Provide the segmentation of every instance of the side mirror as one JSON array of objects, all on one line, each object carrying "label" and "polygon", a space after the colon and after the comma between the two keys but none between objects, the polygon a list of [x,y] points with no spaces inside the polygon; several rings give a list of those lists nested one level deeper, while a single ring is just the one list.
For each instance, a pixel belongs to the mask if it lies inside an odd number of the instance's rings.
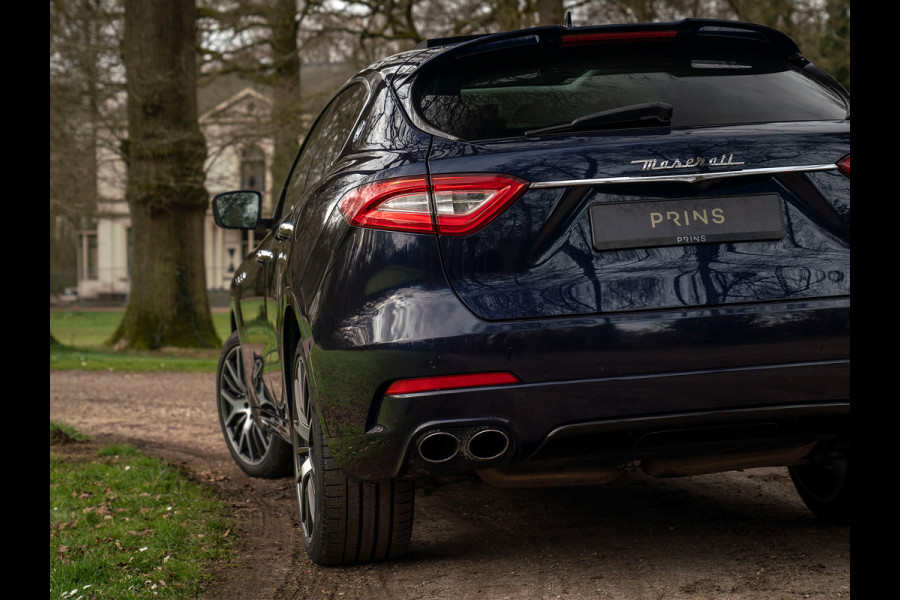
[{"label": "side mirror", "polygon": [[257,229],[261,225],[260,218],[262,203],[262,195],[256,191],[234,191],[216,195],[212,202],[214,220],[217,226],[228,229]]}]

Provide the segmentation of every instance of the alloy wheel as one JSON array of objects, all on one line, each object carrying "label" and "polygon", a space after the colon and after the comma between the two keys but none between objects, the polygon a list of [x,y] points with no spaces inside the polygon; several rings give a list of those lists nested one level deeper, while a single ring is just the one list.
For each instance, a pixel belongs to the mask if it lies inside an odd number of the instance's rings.
[{"label": "alloy wheel", "polygon": [[307,373],[303,357],[298,354],[294,360],[293,399],[292,437],[294,452],[294,470],[300,519],[305,541],[309,544],[315,531],[316,513],[316,485],[315,450],[311,435],[312,423],[312,415],[310,403]]},{"label": "alloy wheel", "polygon": [[[247,383],[241,357],[240,347],[236,345],[228,350],[222,362],[219,377],[219,408],[226,437],[240,459],[251,465],[257,464],[265,459],[271,442],[270,436],[256,424],[252,415]],[[266,398],[263,393],[257,397]]]}]

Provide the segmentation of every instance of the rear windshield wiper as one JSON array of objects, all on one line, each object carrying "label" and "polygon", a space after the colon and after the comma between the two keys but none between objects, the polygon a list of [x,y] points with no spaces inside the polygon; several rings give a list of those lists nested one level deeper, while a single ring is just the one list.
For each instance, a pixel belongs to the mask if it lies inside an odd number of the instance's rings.
[{"label": "rear windshield wiper", "polygon": [[572,131],[584,129],[600,128],[609,125],[614,125],[642,123],[646,122],[647,125],[666,124],[670,123],[673,113],[673,105],[661,102],[654,102],[631,105],[585,115],[567,123],[526,131],[524,136],[532,136],[546,133]]}]

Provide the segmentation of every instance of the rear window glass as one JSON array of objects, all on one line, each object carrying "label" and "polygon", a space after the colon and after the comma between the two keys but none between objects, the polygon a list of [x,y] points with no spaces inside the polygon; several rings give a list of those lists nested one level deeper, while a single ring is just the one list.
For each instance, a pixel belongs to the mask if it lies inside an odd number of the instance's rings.
[{"label": "rear window glass", "polygon": [[[425,66],[414,84],[413,97],[416,110],[425,121],[439,131],[466,140],[518,136],[537,129],[563,124],[602,111],[660,101],[673,107],[670,127],[744,123],[844,119],[849,110],[841,98],[791,64],[772,55],[739,48],[698,47],[680,43],[658,43],[560,47],[546,45],[477,54],[460,58],[440,57]],[[647,126],[647,121],[583,127],[587,130]]]}]

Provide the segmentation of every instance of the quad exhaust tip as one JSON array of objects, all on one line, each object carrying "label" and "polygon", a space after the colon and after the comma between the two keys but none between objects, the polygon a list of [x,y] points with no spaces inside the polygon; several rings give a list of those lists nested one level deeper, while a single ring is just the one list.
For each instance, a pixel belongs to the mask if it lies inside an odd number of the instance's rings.
[{"label": "quad exhaust tip", "polygon": [[469,427],[450,431],[439,429],[431,431],[420,437],[416,445],[420,457],[427,462],[435,464],[445,463],[460,455],[467,459],[478,462],[484,462],[497,459],[506,454],[511,446],[511,440],[508,434],[503,430],[491,427]]},{"label": "quad exhaust tip", "polygon": [[421,457],[426,461],[432,463],[442,463],[450,460],[458,454],[460,449],[460,443],[456,436],[444,431],[434,431],[422,437],[418,444],[418,451]]},{"label": "quad exhaust tip", "polygon": [[509,447],[510,443],[508,435],[499,429],[489,428],[480,430],[469,438],[466,447],[466,454],[474,459],[484,461],[496,459],[503,455]]}]

